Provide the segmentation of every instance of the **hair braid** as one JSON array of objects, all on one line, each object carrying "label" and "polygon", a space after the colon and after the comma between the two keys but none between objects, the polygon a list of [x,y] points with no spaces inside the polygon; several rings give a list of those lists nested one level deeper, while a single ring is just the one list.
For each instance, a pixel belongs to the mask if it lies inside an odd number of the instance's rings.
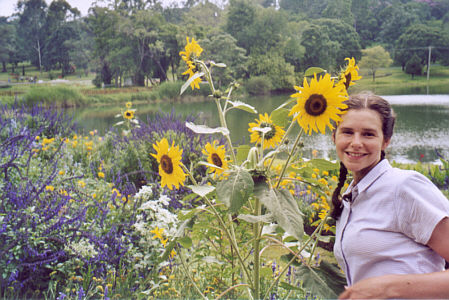
[{"label": "hair braid", "polygon": [[340,168],[339,179],[338,184],[332,195],[332,200],[333,208],[331,213],[331,217],[337,220],[340,216],[343,210],[341,197],[340,194],[341,190],[345,183],[348,171],[347,169],[341,161],[340,164]]}]

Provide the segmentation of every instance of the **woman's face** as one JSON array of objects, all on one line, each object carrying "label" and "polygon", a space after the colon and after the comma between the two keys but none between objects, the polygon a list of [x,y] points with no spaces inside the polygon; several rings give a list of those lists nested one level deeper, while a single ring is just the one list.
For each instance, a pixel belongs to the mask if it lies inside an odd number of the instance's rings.
[{"label": "woman's face", "polygon": [[355,182],[357,183],[379,162],[382,150],[385,150],[390,141],[384,141],[382,129],[382,124],[380,116],[376,111],[369,109],[350,109],[347,113],[342,116],[342,119],[333,135],[333,139],[336,146],[337,155],[349,171],[352,171]]}]

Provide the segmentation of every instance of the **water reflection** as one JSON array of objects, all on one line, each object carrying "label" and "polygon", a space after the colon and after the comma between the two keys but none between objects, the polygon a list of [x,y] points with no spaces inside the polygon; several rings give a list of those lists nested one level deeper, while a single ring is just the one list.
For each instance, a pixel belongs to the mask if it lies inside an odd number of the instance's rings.
[{"label": "water reflection", "polygon": [[[398,162],[416,162],[420,160],[424,162],[438,162],[438,157],[435,151],[439,151],[444,157],[449,158],[449,95],[388,95],[384,97],[392,104],[397,116],[396,129],[392,140],[387,150],[387,157]],[[197,123],[207,125],[211,127],[220,126],[216,113],[216,107],[213,101],[199,103],[165,103],[142,105],[137,106],[137,115],[140,119],[151,122],[153,116],[159,112],[169,113],[173,110],[178,114],[185,115],[194,115],[198,117]],[[123,107],[109,107],[108,109],[100,108],[79,109],[74,112],[75,118],[86,131],[96,129],[103,135],[117,121],[114,117]],[[239,144],[249,142],[248,123],[259,117],[243,111],[233,110],[227,115],[227,123],[230,128],[232,141]],[[312,150],[317,150],[320,157],[335,159],[336,156],[329,132],[325,135],[318,135],[304,136],[303,141],[304,145],[303,149],[305,157],[311,157]],[[248,99],[238,99],[256,107],[259,113],[269,113],[284,102],[289,99],[289,95],[266,97],[256,97]],[[293,130],[292,135],[298,134],[299,130]]]}]

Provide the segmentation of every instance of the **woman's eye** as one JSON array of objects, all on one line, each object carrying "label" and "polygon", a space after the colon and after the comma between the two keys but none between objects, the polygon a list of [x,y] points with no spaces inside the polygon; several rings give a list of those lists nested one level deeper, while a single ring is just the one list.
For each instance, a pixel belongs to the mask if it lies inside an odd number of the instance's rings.
[{"label": "woman's eye", "polygon": [[370,137],[375,136],[374,133],[370,132],[366,132],[365,134],[364,132],[364,135]]}]

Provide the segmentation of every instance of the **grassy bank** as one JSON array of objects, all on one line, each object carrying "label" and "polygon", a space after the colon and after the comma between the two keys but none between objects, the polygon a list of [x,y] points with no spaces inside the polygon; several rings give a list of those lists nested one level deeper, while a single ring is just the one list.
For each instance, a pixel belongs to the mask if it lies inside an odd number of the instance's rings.
[{"label": "grassy bank", "polygon": [[436,65],[431,67],[430,74],[428,81],[426,74],[412,78],[411,75],[402,71],[401,67],[395,67],[383,68],[376,71],[375,81],[373,79],[372,74],[369,70],[363,69],[359,71],[363,78],[350,88],[352,93],[368,90],[380,95],[391,94],[407,94],[414,93],[418,94],[423,93],[427,93],[427,88],[431,94],[444,94],[448,93],[447,88],[449,85],[449,67],[445,66]]},{"label": "grassy bank", "polygon": [[[0,104],[12,104],[16,98],[31,104],[37,101],[42,101],[48,104],[52,103],[61,106],[100,105],[105,105],[113,103],[123,103],[128,101],[149,103],[159,101],[192,101],[207,97],[210,91],[204,87],[193,92],[188,88],[182,97],[178,94],[184,81],[170,82],[165,82],[160,85],[151,87],[97,88],[92,84],[93,74],[86,76],[79,74],[67,76],[63,79],[53,79],[55,72],[46,72],[42,73],[28,68],[25,76],[37,76],[43,83],[33,83],[26,80],[18,81],[6,73],[0,73]],[[364,77],[350,88],[350,94],[368,90],[380,95],[405,94],[427,94],[448,94],[449,78],[449,67],[436,65],[431,67],[429,81],[426,75],[412,77],[408,74],[404,73],[400,67],[383,68],[376,71],[375,81],[370,71],[362,68],[359,73]],[[52,91],[58,85],[59,92]],[[8,85],[8,79],[13,83]],[[80,99],[75,99],[78,94]],[[37,85],[40,89],[34,89]]]}]

